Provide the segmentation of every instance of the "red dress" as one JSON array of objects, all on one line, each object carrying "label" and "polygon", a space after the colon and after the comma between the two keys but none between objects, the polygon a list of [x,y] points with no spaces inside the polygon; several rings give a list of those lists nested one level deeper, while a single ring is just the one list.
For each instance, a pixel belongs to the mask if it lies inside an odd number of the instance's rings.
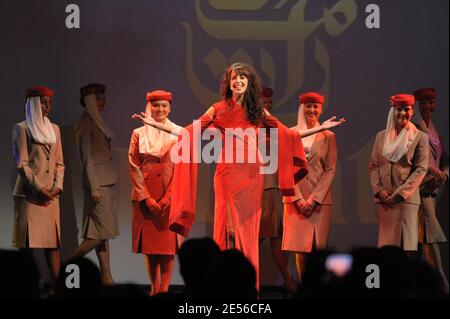
[{"label": "red dress", "polygon": [[[229,248],[227,234],[234,233],[234,247],[242,251],[243,253],[255,267],[257,278],[259,278],[259,250],[258,243],[264,175],[260,173],[261,162],[252,163],[246,156],[243,163],[224,163],[226,149],[224,145],[226,129],[258,129],[258,127],[247,120],[245,110],[239,105],[221,101],[213,105],[215,115],[215,119],[211,120],[207,115],[200,118],[202,130],[208,127],[214,127],[220,131],[222,138],[222,161],[217,164],[214,181],[215,195],[214,239],[222,250]],[[298,133],[285,127],[272,116],[268,114],[264,127],[278,128],[278,152],[279,186],[283,194],[294,194],[294,184],[306,175],[306,157]],[[170,216],[170,229],[186,237],[194,221],[196,202],[197,165],[193,163],[181,163],[175,165],[173,185],[173,195]],[[248,151],[257,153],[257,149],[252,149],[248,139],[243,139],[244,155]],[[191,144],[191,160],[193,152],[193,129],[191,125],[187,129],[189,133]],[[233,158],[236,159],[236,142],[239,138],[233,137]],[[183,135],[180,139],[188,137]]]}]

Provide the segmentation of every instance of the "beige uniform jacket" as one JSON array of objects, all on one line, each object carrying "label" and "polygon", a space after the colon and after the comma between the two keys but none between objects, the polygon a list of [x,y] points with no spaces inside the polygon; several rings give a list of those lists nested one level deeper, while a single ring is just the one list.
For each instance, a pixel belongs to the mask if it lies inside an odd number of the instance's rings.
[{"label": "beige uniform jacket", "polygon": [[428,137],[425,133],[418,131],[417,135],[406,154],[398,161],[394,163],[387,160],[382,154],[385,134],[385,129],[377,134],[373,148],[371,158],[369,164],[370,180],[375,202],[380,202],[377,195],[380,191],[385,190],[395,195],[400,195],[405,203],[420,205],[419,187],[428,170],[429,150]]},{"label": "beige uniform jacket", "polygon": [[302,198],[306,200],[311,196],[313,200],[322,205],[332,205],[332,199],[331,186],[335,175],[337,158],[336,135],[329,131],[318,132],[312,146],[310,158],[308,160],[308,175],[298,183],[295,188],[295,196],[287,197],[282,198],[284,203],[292,203]]},{"label": "beige uniform jacket", "polygon": [[111,140],[107,138],[103,132],[97,127],[87,112],[84,112],[81,117],[81,123],[76,134],[78,137],[78,145],[79,153],[82,164],[82,175],[83,187],[91,189],[91,195],[98,195],[98,192],[101,186],[114,185],[117,181],[117,176],[113,161],[111,147]]},{"label": "beige uniform jacket", "polygon": [[56,137],[56,145],[49,145],[39,144],[35,142],[27,126],[25,120],[15,125],[13,129],[13,156],[19,173],[17,177],[13,193],[14,196],[25,197],[32,200],[39,198],[39,191],[44,187],[50,190],[57,188],[63,190],[64,168],[60,131],[56,124],[52,124]]}]

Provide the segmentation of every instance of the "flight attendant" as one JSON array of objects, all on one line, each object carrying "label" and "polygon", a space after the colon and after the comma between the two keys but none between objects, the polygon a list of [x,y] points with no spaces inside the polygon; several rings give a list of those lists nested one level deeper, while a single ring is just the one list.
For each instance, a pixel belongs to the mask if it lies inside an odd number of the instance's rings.
[{"label": "flight attendant", "polygon": [[[130,176],[132,183],[132,195],[133,215],[132,238],[133,252],[144,254],[146,258],[147,270],[151,285],[150,295],[168,291],[174,264],[174,256],[180,243],[177,240],[177,234],[168,229],[169,223],[170,204],[172,197],[172,184],[174,164],[171,160],[169,151],[172,145],[178,141],[178,137],[148,125],[145,125],[134,130],[131,139],[129,149]],[[179,127],[169,120],[168,116],[170,112],[172,103],[172,93],[161,90],[157,90],[147,93],[147,100],[146,113],[155,121],[173,128]]]},{"label": "flight attendant", "polygon": [[[325,249],[329,232],[332,202],[331,186],[335,175],[337,158],[336,135],[327,129],[318,133],[303,137],[302,141],[308,162],[308,175],[296,185],[296,195],[291,197],[284,197],[284,231],[282,249],[295,252],[296,266],[299,282],[301,282],[307,256],[314,249]],[[299,96],[299,107],[297,125],[294,129],[301,131],[320,126],[319,120],[324,102],[324,96],[314,92],[308,92]]]},{"label": "flight attendant", "polygon": [[103,84],[92,83],[80,88],[81,97],[80,102],[84,110],[76,126],[76,135],[79,153],[82,165],[82,179],[84,191],[84,210],[82,232],[83,241],[73,254],[72,258],[81,257],[95,249],[99,262],[102,275],[102,281],[104,285],[114,285],[110,267],[110,254],[109,241],[119,235],[118,223],[114,205],[114,186],[117,181],[117,177],[112,155],[111,145],[114,135],[101,116],[106,104],[105,92],[106,88]]},{"label": "flight attendant", "polygon": [[[292,276],[286,254],[281,250],[281,246],[283,233],[283,208],[281,192],[278,187],[278,174],[276,173],[264,175],[264,189],[262,197],[262,209],[259,234],[260,242],[265,239],[270,239],[270,247],[273,259],[283,278],[283,288],[292,293],[296,291],[296,284]],[[268,87],[263,87],[261,95],[262,96],[263,106],[267,111],[271,112],[272,106],[272,102],[273,90]]]},{"label": "flight attendant", "polygon": [[370,180],[374,198],[379,228],[378,237],[378,247],[389,245],[398,246],[408,252],[417,252],[418,240],[418,214],[420,203],[419,187],[428,171],[429,144],[427,135],[417,129],[415,125],[410,122],[414,112],[414,96],[406,94],[397,94],[390,98],[390,109],[385,130],[380,131],[376,136],[369,165]]},{"label": "flight attendant", "polygon": [[418,108],[416,115],[416,125],[418,129],[426,133],[428,137],[430,150],[429,157],[429,170],[420,187],[421,205],[419,211],[419,242],[422,243],[422,254],[426,261],[437,270],[440,275],[444,293],[448,293],[449,287],[448,282],[443,268],[439,244],[447,241],[436,214],[436,206],[440,196],[448,180],[449,174],[449,168],[448,155],[445,150],[442,138],[432,121],[432,117],[436,108],[436,90],[433,88],[422,88],[414,91],[414,95]]},{"label": "flight attendant", "polygon": [[56,124],[50,122],[48,116],[52,108],[52,98],[54,94],[53,90],[43,86],[37,86],[26,89],[25,121],[16,124],[13,128],[13,154],[18,173],[13,193],[14,205],[13,246],[28,250],[28,249],[43,248],[53,288],[57,280],[60,268],[60,215],[59,196],[63,189],[64,167],[60,130]]}]

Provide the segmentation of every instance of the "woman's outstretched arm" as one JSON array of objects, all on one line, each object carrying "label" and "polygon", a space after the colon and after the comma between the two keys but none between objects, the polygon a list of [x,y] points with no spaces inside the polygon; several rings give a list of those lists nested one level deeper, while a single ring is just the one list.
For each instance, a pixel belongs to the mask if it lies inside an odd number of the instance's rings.
[{"label": "woman's outstretched arm", "polygon": [[[139,121],[143,124],[145,125],[149,125],[168,133],[177,136],[179,136],[184,128],[177,127],[177,126],[172,127],[156,121],[149,115],[144,112],[141,112],[141,114],[136,114],[136,113],[132,115],[132,119],[138,120]],[[211,107],[201,116],[200,120],[212,120],[214,117],[214,109],[215,108]]]},{"label": "woman's outstretched arm", "polygon": [[312,128],[311,129],[301,130],[296,130],[300,133],[300,137],[306,137],[313,134],[339,126],[346,122],[345,118],[342,118],[338,120],[336,120],[336,116],[334,116],[324,122],[320,125]]},{"label": "woman's outstretched arm", "polygon": [[172,127],[156,121],[149,115],[144,112],[141,112],[141,114],[136,114],[136,113],[132,115],[132,119],[138,120],[139,121],[143,124],[145,125],[149,125],[156,128],[168,133],[176,136],[180,135],[181,130],[182,128],[174,126]]}]

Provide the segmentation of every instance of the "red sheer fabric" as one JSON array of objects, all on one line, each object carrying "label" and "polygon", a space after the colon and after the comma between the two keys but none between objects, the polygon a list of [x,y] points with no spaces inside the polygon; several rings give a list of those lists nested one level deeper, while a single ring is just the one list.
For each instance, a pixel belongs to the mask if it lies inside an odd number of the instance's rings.
[{"label": "red sheer fabric", "polygon": [[[248,121],[244,109],[238,104],[234,105],[221,101],[213,105],[215,113],[214,121],[206,115],[200,118],[202,131],[209,127],[213,127],[219,130],[222,138],[221,162],[217,164],[214,181],[215,195],[214,238],[221,249],[227,249],[227,224],[231,222],[234,235],[234,247],[242,251],[255,267],[258,275],[259,263],[258,241],[263,187],[263,174],[259,173],[262,164],[258,159],[256,144],[252,138],[242,138],[234,131],[232,147],[228,148],[224,146],[225,141],[230,135],[226,129],[253,129],[256,134],[259,127],[278,128],[278,165],[279,187],[284,196],[294,195],[294,185],[307,174],[305,153],[298,133],[282,125],[276,118],[269,114],[262,125],[257,126]],[[173,184],[173,193],[170,216],[169,229],[187,237],[195,218],[197,175],[197,164],[193,162],[194,151],[198,152],[193,142],[199,136],[194,136],[194,132],[193,125],[186,127],[188,134],[180,136],[180,141],[189,138],[190,144],[189,163],[182,162],[175,165]],[[226,153],[232,148],[234,160],[238,151],[243,151],[245,155],[243,163],[225,163]],[[251,157],[256,158],[256,163],[250,161]]]}]

